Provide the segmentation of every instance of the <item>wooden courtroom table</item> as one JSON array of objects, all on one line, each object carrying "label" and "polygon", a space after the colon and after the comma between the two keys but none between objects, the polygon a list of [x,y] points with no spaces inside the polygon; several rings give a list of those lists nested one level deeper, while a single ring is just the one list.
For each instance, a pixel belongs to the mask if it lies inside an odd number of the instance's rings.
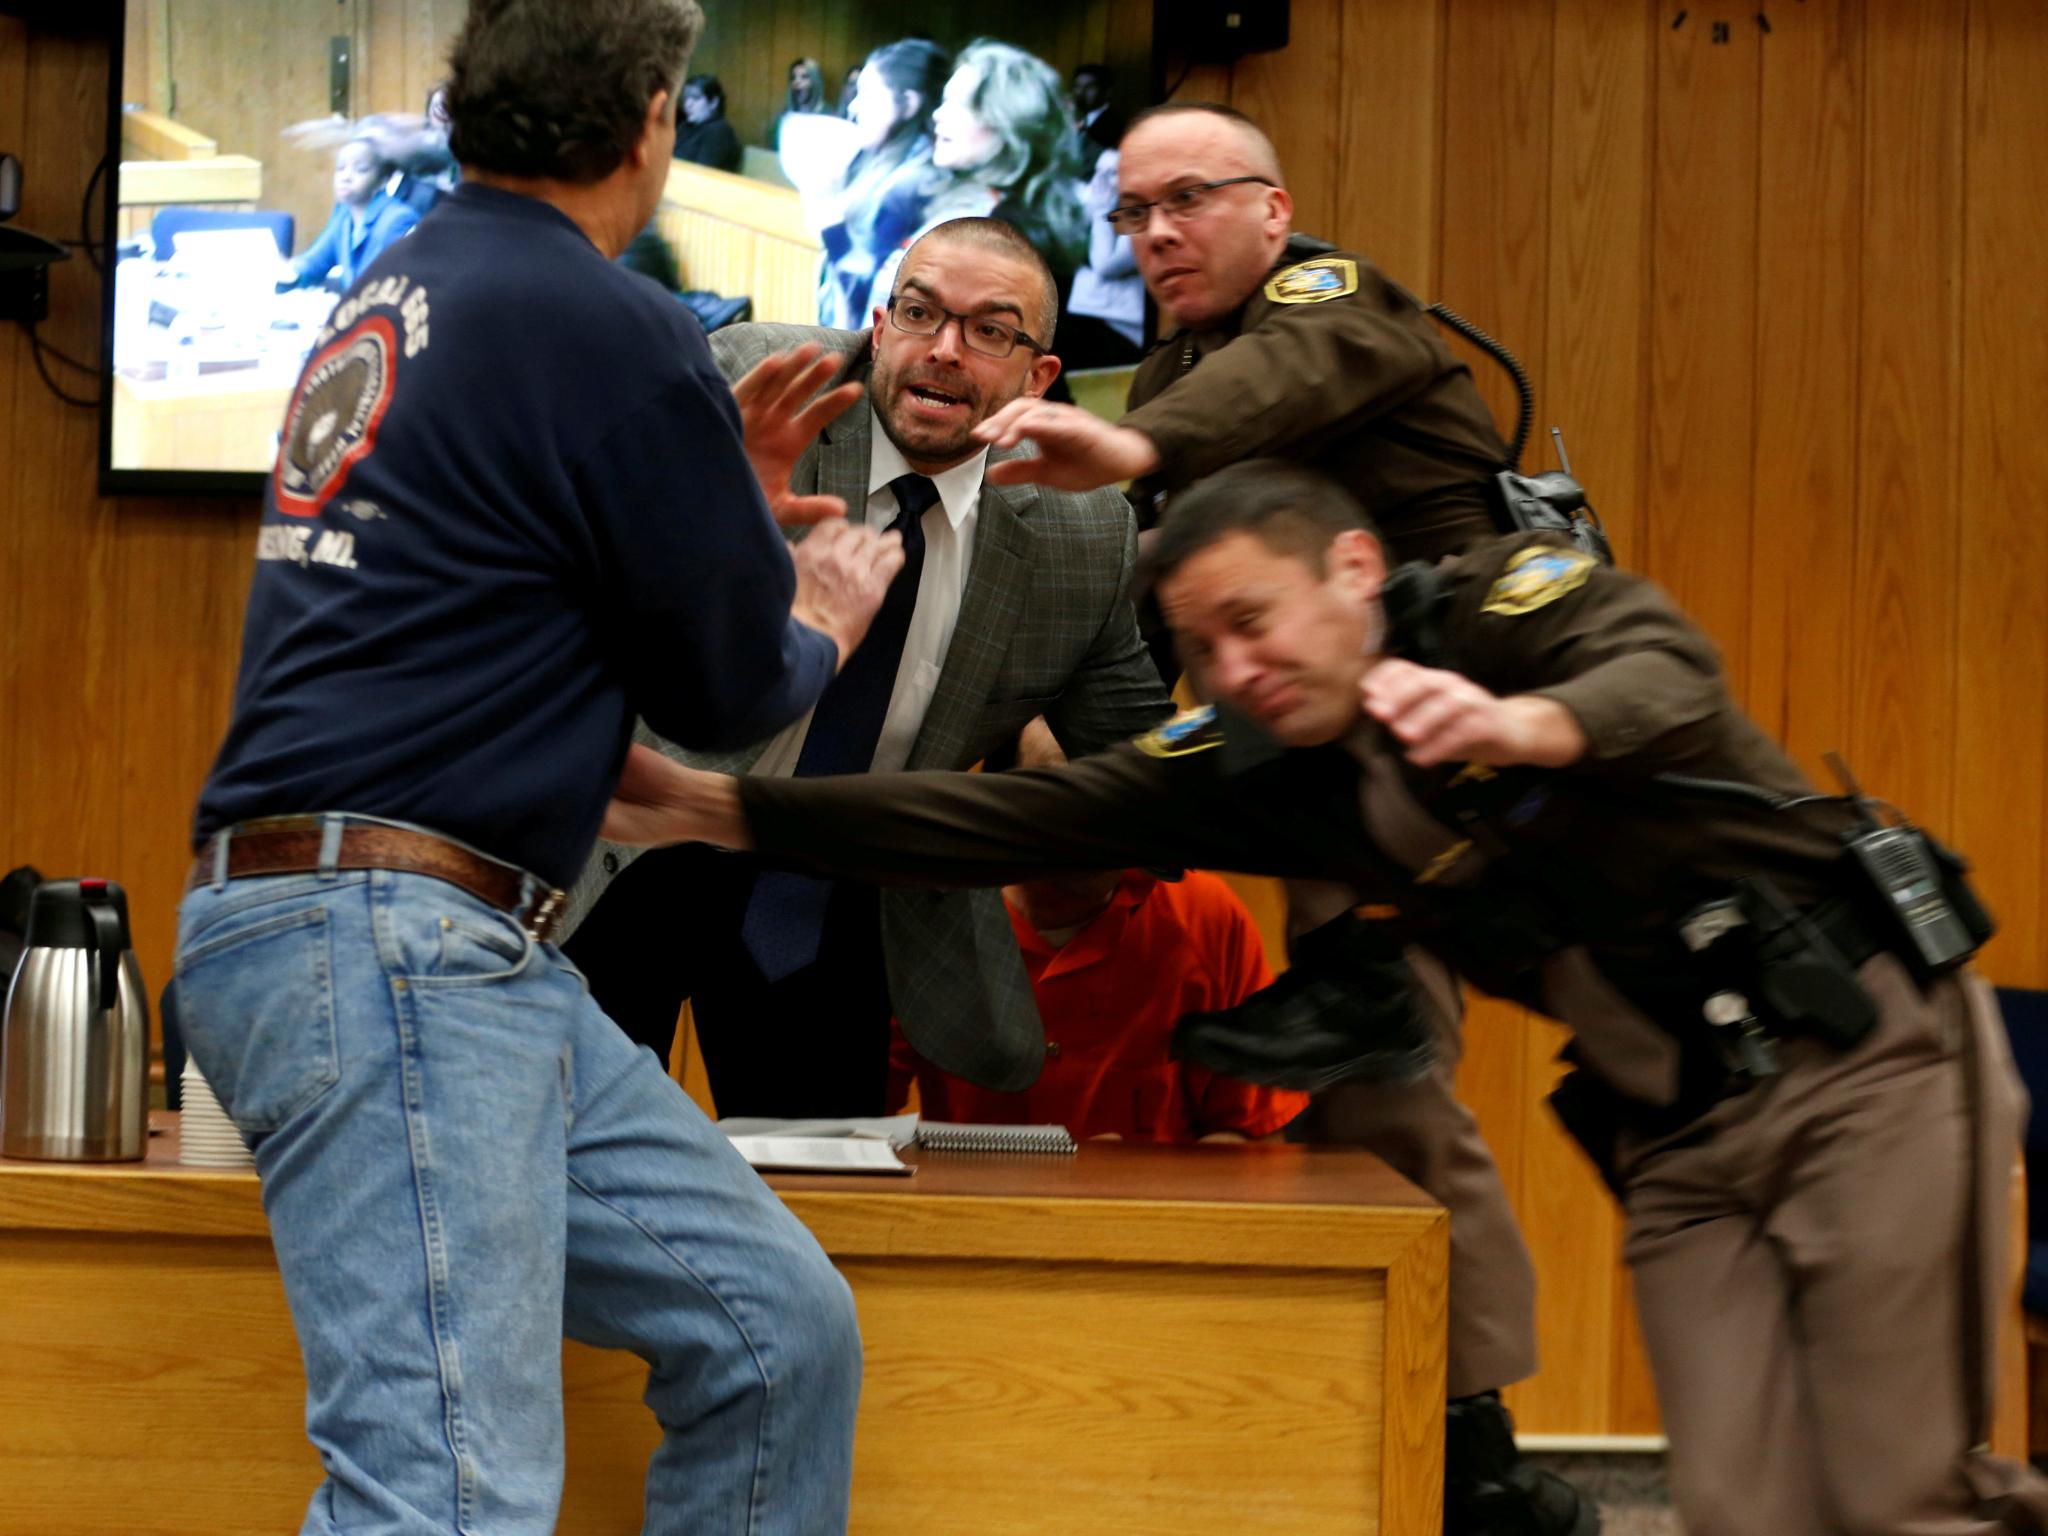
[{"label": "wooden courtroom table", "polygon": [[[1448,1218],[1367,1153],[1334,1147],[1088,1145],[1072,1158],[923,1153],[911,1178],[771,1176],[770,1183],[820,1241],[854,1289],[867,1351],[850,1528],[856,1533],[1044,1533],[1414,1536],[1439,1530]],[[52,1536],[230,1536],[295,1530],[320,1469],[303,1435],[303,1378],[252,1172],[185,1169],[176,1162],[175,1116],[161,1115],[147,1163],[96,1167],[0,1161],[0,1531]],[[639,1530],[643,1464],[656,1439],[637,1358],[565,1345],[568,1478],[559,1531],[616,1536]]]}]

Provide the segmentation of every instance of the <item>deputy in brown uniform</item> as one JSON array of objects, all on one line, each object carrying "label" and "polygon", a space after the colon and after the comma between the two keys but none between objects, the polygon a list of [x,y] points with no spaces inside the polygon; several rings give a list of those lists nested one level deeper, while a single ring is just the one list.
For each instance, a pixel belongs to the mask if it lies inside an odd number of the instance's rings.
[{"label": "deputy in brown uniform", "polygon": [[1134,118],[1120,149],[1119,204],[1108,220],[1129,239],[1149,292],[1175,328],[1139,365],[1121,422],[1113,426],[1075,407],[1021,400],[982,424],[981,437],[1008,447],[1030,438],[1039,455],[1005,467],[1003,477],[1082,489],[1131,480],[1142,526],[1152,526],[1170,493],[1231,464],[1273,455],[1323,470],[1363,501],[1397,560],[1435,560],[1500,531],[1491,479],[1505,466],[1506,449],[1470,375],[1415,299],[1362,256],[1292,230],[1292,205],[1271,141],[1243,114],[1213,105],[1166,103]]},{"label": "deputy in brown uniform", "polygon": [[[1364,258],[1291,231],[1292,205],[1274,146],[1252,122],[1228,108],[1166,104],[1137,117],[1121,144],[1116,226],[1128,235],[1150,293],[1178,328],[1140,365],[1121,424],[1112,425],[1074,407],[1020,401],[985,422],[981,435],[1007,447],[1030,438],[1039,454],[992,467],[990,475],[1087,489],[1131,479],[1141,528],[1150,528],[1171,495],[1200,477],[1251,457],[1276,455],[1326,471],[1367,505],[1395,561],[1435,560],[1497,533],[1493,480],[1507,453],[1468,372],[1415,301]],[[1535,1372],[1534,1273],[1496,1165],[1454,1088],[1462,1021],[1455,981],[1424,973],[1439,1032],[1437,1071],[1410,1085],[1354,1081],[1320,1095],[1290,1134],[1369,1147],[1452,1211],[1447,1528],[1451,1536],[1584,1535],[1595,1528],[1590,1500],[1581,1516],[1570,1490],[1518,1467],[1497,1390]],[[1343,898],[1290,883],[1290,924],[1298,937],[1338,912]],[[1171,637],[1152,612],[1148,624],[1163,674],[1172,677]],[[1345,971],[1343,956],[1308,956],[1294,956],[1333,977]],[[1533,1525],[1506,1510],[1518,1485],[1535,1507]],[[1347,983],[1363,1001],[1370,982],[1352,970]]]},{"label": "deputy in brown uniform", "polygon": [[996,884],[1056,868],[1185,863],[1329,880],[1399,910],[1403,939],[1489,989],[1565,1020],[1604,1129],[1579,1128],[1605,1159],[1627,1213],[1627,1255],[1670,1441],[1673,1488],[1689,1536],[1975,1536],[2048,1530],[2048,1482],[1977,1452],[1988,1417],[2007,1177],[2024,1103],[1985,988],[1960,959],[1929,966],[1844,849],[1866,824],[1856,802],[1814,794],[1788,758],[1728,700],[1711,643],[1655,589],[1544,536],[1502,537],[1438,568],[1436,596],[1388,634],[1380,548],[1341,489],[1287,466],[1245,464],[1182,496],[1161,539],[1161,597],[1191,666],[1219,706],[1069,768],[976,776],[926,774],[799,782],[678,778],[667,763],[636,760],[607,828],[637,838],[707,837],[838,875],[944,884]]}]

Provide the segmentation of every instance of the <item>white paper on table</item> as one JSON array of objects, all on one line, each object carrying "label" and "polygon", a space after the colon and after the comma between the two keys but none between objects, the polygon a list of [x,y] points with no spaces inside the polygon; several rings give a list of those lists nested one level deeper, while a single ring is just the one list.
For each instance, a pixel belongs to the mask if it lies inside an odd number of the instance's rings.
[{"label": "white paper on table", "polygon": [[860,1137],[883,1140],[898,1148],[910,1145],[918,1138],[919,1117],[915,1112],[886,1117],[855,1117],[839,1119],[781,1119],[766,1117],[726,1117],[716,1122],[719,1129],[730,1137],[794,1136],[803,1137]]},{"label": "white paper on table", "polygon": [[741,1136],[732,1138],[732,1144],[755,1169],[800,1172],[909,1175],[913,1170],[899,1159],[894,1148],[886,1140],[864,1137]]}]

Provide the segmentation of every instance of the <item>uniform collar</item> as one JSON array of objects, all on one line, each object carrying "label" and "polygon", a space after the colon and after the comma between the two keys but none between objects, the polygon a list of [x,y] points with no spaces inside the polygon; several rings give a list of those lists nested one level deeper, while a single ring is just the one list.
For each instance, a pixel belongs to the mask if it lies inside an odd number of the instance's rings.
[{"label": "uniform collar", "polygon": [[1336,245],[1305,233],[1295,232],[1290,235],[1278,261],[1271,271],[1276,272],[1305,260],[1332,252],[1338,249]]},{"label": "uniform collar", "polygon": [[[984,447],[978,454],[949,469],[929,477],[936,489],[950,525],[957,532],[968,514],[978,503],[989,450]],[[868,485],[869,496],[904,475],[915,473],[884,429],[870,400],[868,404],[871,440]]]},{"label": "uniform collar", "polygon": [[[1184,355],[1191,345],[1193,353],[1188,363],[1199,361],[1241,333],[1247,313],[1263,292],[1263,279],[1243,303],[1213,324],[1195,332],[1183,326],[1159,345],[1173,347]],[[1290,235],[1281,253],[1266,275],[1266,279],[1298,263],[1338,249],[1335,244],[1298,232]]]}]

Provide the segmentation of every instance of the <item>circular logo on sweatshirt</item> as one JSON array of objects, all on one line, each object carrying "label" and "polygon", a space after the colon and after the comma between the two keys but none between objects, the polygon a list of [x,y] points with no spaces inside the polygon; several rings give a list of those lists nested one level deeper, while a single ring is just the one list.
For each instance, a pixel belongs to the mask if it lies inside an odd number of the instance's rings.
[{"label": "circular logo on sweatshirt", "polygon": [[352,465],[373,450],[376,431],[390,402],[396,367],[396,338],[392,325],[380,316],[367,318],[317,355],[308,365],[284,423],[274,483],[277,510],[290,516],[315,516],[341,484]]}]

